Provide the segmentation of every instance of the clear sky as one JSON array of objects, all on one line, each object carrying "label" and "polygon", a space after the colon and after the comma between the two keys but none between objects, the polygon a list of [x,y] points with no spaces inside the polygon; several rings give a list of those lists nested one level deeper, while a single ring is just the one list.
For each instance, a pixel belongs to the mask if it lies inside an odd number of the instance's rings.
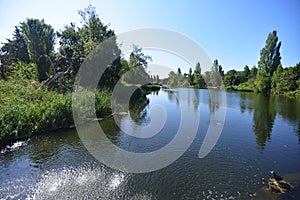
[{"label": "clear sky", "polygon": [[74,22],[80,26],[80,17],[76,11],[85,8],[89,4],[95,6],[98,14],[103,23],[110,24],[110,28],[114,30],[116,34],[138,28],[151,27],[165,28],[177,31],[191,38],[206,50],[211,59],[218,59],[220,63],[226,71],[233,68],[240,70],[246,65],[251,66],[256,65],[259,58],[260,49],[264,46],[268,33],[273,30],[277,30],[279,39],[282,43],[281,49],[282,63],[284,67],[294,65],[300,61],[300,0],[251,0],[247,1],[237,0],[196,0],[192,1],[166,0],[128,0],[124,1],[108,0],[85,1],[79,0],[53,0],[49,1],[17,0],[0,0],[0,42],[5,42],[6,38],[10,38],[15,26],[29,18],[44,18],[45,22],[52,25],[57,30],[62,29],[64,25]]}]

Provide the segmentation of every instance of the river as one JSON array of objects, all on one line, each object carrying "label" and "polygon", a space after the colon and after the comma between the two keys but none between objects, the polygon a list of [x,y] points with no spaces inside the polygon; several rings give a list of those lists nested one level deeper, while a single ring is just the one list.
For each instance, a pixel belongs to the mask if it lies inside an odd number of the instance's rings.
[{"label": "river", "polygon": [[[181,89],[162,90],[148,94],[146,102],[131,106],[130,112],[115,117],[119,122],[121,129],[116,124],[113,117],[107,117],[100,121],[100,125],[111,141],[120,147],[128,151],[140,153],[158,150],[167,145],[174,139],[179,127],[182,115],[188,109],[191,117],[188,121],[192,127],[195,122],[193,115],[198,114],[200,121],[195,137],[191,139],[191,144],[176,161],[165,167],[152,172],[142,173],[129,173],[113,169],[101,163],[90,154],[83,144],[75,129],[58,131],[35,136],[26,141],[20,141],[0,151],[0,199],[161,199],[165,200],[170,199],[295,199],[300,198],[300,100],[278,96],[265,96],[261,94],[236,92],[226,92],[226,116],[224,122],[219,122],[223,129],[220,136],[212,150],[203,158],[199,158],[199,150],[202,144],[212,116],[220,109],[214,98],[218,98],[218,90]],[[291,181],[295,185],[295,190],[281,196],[264,194],[262,190],[262,178],[269,179],[271,170],[275,170],[279,174]],[[139,133],[139,128],[148,125],[160,116],[150,111],[156,106],[162,107],[166,115],[166,120],[158,134],[146,139],[133,137]],[[132,135],[124,134],[124,129],[130,131]],[[183,145],[179,141],[178,150]]]}]

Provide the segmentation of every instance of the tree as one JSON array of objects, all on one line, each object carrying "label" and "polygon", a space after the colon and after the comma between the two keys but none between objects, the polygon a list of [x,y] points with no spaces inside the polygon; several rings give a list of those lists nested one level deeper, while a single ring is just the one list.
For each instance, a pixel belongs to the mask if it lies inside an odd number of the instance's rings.
[{"label": "tree", "polygon": [[25,40],[27,47],[29,56],[31,61],[37,64],[38,73],[39,81],[45,80],[48,76],[49,70],[50,72],[51,62],[50,57],[54,49],[55,37],[54,29],[50,26],[52,25],[45,24],[44,20],[32,19],[27,19],[26,22],[21,23],[21,30]]},{"label": "tree", "polygon": [[240,81],[237,75],[237,71],[235,70],[230,70],[225,74],[224,79],[224,85],[226,86],[230,86],[237,85],[241,82]]},{"label": "tree", "polygon": [[49,57],[50,56],[44,55],[40,55],[38,59],[36,64],[38,65],[37,70],[38,80],[41,82],[47,79],[49,75],[49,73],[50,67],[52,63]]},{"label": "tree", "polygon": [[[8,39],[8,42],[3,45],[1,49],[1,51],[14,57],[12,61],[15,62],[19,60],[20,61],[27,63],[29,63],[29,58],[27,46],[24,39],[23,34],[22,36],[20,28],[19,26],[15,26],[15,29],[12,40]],[[5,63],[8,64],[12,64],[10,63]]]},{"label": "tree", "polygon": [[185,74],[185,77],[188,82],[190,86],[194,85],[194,76],[192,68],[190,66],[189,70],[189,74]]},{"label": "tree", "polygon": [[178,73],[177,75],[174,71],[170,71],[168,75],[168,85],[172,87],[177,87],[178,85]]},{"label": "tree", "polygon": [[223,70],[221,65],[218,66],[218,71],[221,77],[225,76],[224,75],[224,70]]},{"label": "tree", "polygon": [[[222,76],[224,76],[224,69],[223,71],[221,64],[220,66],[217,59],[215,60],[214,60],[211,72],[210,71],[210,75],[209,84],[214,87],[220,87],[222,84]],[[207,78],[206,80],[208,80]]]},{"label": "tree", "polygon": [[180,67],[179,67],[177,71],[177,73],[179,76],[183,74],[182,73]]},{"label": "tree", "polygon": [[72,23],[69,25],[64,27],[63,31],[57,33],[60,45],[59,52],[56,56],[57,57],[56,68],[57,73],[64,71],[70,71],[72,74],[66,73],[65,77],[61,77],[62,81],[71,88],[76,73],[83,62],[87,59],[100,59],[97,53],[99,45],[105,40],[112,38],[108,41],[107,48],[107,57],[119,57],[106,68],[99,82],[98,87],[111,88],[129,68],[129,63],[125,60],[121,59],[120,55],[121,53],[113,36],[115,36],[114,31],[108,28],[108,26],[103,24],[98,16],[94,7],[90,5],[83,10],[78,11],[83,23],[83,27],[78,27]]},{"label": "tree", "polygon": [[55,39],[55,35],[54,30],[51,26],[52,25],[45,24],[44,20],[32,19],[27,19],[27,21],[22,23],[21,24],[21,29],[27,46],[30,59],[36,64],[40,56],[45,55],[51,56],[50,55],[54,48]]},{"label": "tree", "polygon": [[250,78],[256,79],[257,72],[258,70],[255,65],[251,68],[250,73]]},{"label": "tree", "polygon": [[[121,72],[126,73],[122,80],[126,81],[127,83],[138,84],[144,82],[145,80],[148,81],[151,79],[145,70],[147,68],[148,60],[151,60],[151,57],[143,53],[141,48],[139,48],[136,46],[134,46],[133,51],[130,55],[130,56],[127,68],[123,68]],[[158,78],[160,77],[155,77],[155,76],[153,77]]]},{"label": "tree", "polygon": [[276,33],[275,29],[273,32],[268,35],[265,46],[261,51],[260,54],[260,59],[258,63],[257,83],[258,89],[262,92],[267,93],[270,91],[271,87],[271,79],[278,66],[281,64],[281,59],[280,52],[281,42],[278,43],[277,31]]},{"label": "tree", "polygon": [[57,56],[58,60],[57,61],[59,66],[65,70],[70,67],[71,67],[75,74],[77,72],[80,66],[84,60],[86,53],[84,49],[84,43],[82,39],[81,35],[75,25],[75,24],[71,23],[70,25],[65,26],[63,31],[61,32],[57,32],[57,36],[59,37],[59,42],[60,46],[59,49],[59,53]]},{"label": "tree", "polygon": [[199,62],[197,62],[195,68],[195,73],[197,73],[201,74],[201,67]]},{"label": "tree", "polygon": [[200,88],[202,89],[207,88],[207,85],[203,77],[200,73],[195,73],[194,76],[194,87],[196,88]]},{"label": "tree", "polygon": [[243,77],[245,80],[246,82],[250,77],[250,70],[248,66],[249,65],[245,65],[243,72]]},{"label": "tree", "polygon": [[159,75],[156,75],[156,80],[158,84],[160,81]]},{"label": "tree", "polygon": [[275,93],[279,93],[277,94],[283,93],[288,91],[292,91],[297,89],[297,76],[296,69],[295,67],[291,67],[283,69],[281,65],[279,65],[277,69],[274,73],[272,79],[272,91]]}]

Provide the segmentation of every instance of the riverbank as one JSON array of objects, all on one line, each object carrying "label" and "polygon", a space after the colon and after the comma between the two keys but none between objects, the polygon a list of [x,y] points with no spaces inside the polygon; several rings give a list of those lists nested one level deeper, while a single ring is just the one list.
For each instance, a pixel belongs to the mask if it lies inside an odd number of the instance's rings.
[{"label": "riverbank", "polygon": [[[63,128],[67,128],[73,125],[73,120],[71,98],[71,94],[63,94],[49,90],[40,83],[30,80],[4,80],[0,79],[0,128],[1,132],[0,137],[0,146],[3,146],[17,140],[26,138],[39,133]],[[107,91],[96,92],[96,106],[97,114],[106,114],[111,102],[111,93]]]},{"label": "riverbank", "polygon": [[[255,87],[251,86],[239,85],[237,86],[228,86],[224,88],[228,91],[248,92],[256,92],[257,94],[258,90]],[[293,91],[289,91],[278,94],[279,93],[275,93],[271,91],[271,94],[274,95],[280,95],[290,97],[300,97],[300,89]]]},{"label": "riverbank", "polygon": [[[1,132],[0,137],[0,148],[17,140],[26,139],[33,135],[60,129],[73,127],[72,98],[71,94],[63,94],[49,90],[40,83],[32,80],[6,80],[0,79],[0,128]],[[111,115],[111,108],[112,95],[111,91],[104,90],[96,92],[95,107],[97,116],[101,118]],[[132,100],[137,100],[146,95],[150,91],[157,91],[160,89],[159,85],[153,84],[148,84],[150,85],[141,86],[134,92]],[[90,110],[84,110],[87,108],[80,106],[80,113],[83,112],[89,114]],[[132,86],[125,86],[123,87],[128,89]],[[87,93],[84,98],[93,93]],[[81,104],[80,99],[77,99],[79,104]]]}]

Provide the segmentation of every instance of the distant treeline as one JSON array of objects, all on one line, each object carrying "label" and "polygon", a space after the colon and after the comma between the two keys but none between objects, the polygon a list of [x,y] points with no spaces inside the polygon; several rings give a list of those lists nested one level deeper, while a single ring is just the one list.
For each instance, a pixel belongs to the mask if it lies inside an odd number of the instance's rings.
[{"label": "distant treeline", "polygon": [[201,69],[199,61],[196,65],[194,71],[191,67],[188,73],[182,73],[179,67],[176,74],[174,71],[170,72],[168,77],[165,81],[170,87],[184,87],[207,88],[207,87],[224,88],[231,90],[249,91],[253,91],[265,93],[300,95],[300,62],[294,66],[283,68],[281,62],[280,50],[281,42],[278,42],[277,32],[273,31],[268,35],[265,46],[262,49],[260,53],[260,59],[258,62],[258,67],[254,66],[251,69],[246,65],[242,71],[237,71],[234,69],[230,70],[225,73],[217,59],[213,63],[211,71],[207,71],[203,74],[201,74]]}]

